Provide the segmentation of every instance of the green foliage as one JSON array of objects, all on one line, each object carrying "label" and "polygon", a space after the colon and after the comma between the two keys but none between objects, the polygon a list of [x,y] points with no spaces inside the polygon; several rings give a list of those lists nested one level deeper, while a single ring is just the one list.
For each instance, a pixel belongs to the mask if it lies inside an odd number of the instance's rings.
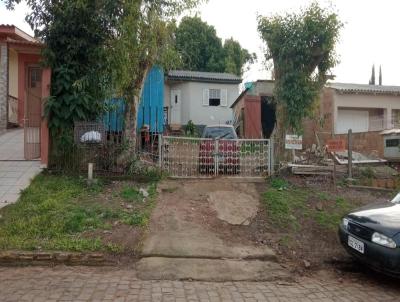
[{"label": "green foliage", "polygon": [[282,16],[258,17],[258,31],[267,45],[266,60],[273,60],[273,64],[275,79],[275,98],[279,106],[278,113],[282,123],[297,132],[301,132],[303,119],[312,116],[321,90],[327,79],[327,74],[338,62],[335,52],[335,45],[338,40],[340,30],[343,25],[337,14],[319,6],[316,1],[299,13],[288,13]]},{"label": "green foliage", "polygon": [[271,187],[275,189],[284,189],[288,188],[289,184],[288,183],[285,179],[277,177],[273,177],[270,182]]},{"label": "green foliage", "polygon": [[128,186],[126,187],[124,187],[121,192],[121,197],[126,200],[131,202],[135,202],[140,201],[141,198],[143,197],[139,191],[136,187]]},{"label": "green foliage", "polygon": [[192,120],[189,120],[185,128],[185,135],[191,137],[198,137],[199,135],[196,125],[194,124]]},{"label": "green foliage", "polygon": [[232,38],[227,40],[223,44],[221,39],[217,36],[215,28],[203,21],[197,16],[192,17],[184,17],[176,30],[176,48],[182,60],[182,68],[190,70],[212,72],[229,72],[240,76],[243,73],[245,64],[252,64],[256,58],[255,54],[250,54],[247,50],[242,48],[240,44]]},{"label": "green foliage", "polygon": [[[31,9],[26,19],[35,31],[35,35],[45,43],[46,47],[42,53],[44,58],[43,65],[52,69],[52,76],[51,95],[46,104],[46,114],[49,119],[49,125],[53,140],[61,141],[66,145],[71,143],[66,139],[70,136],[74,121],[95,120],[102,111],[102,103],[108,91],[107,80],[108,75],[105,44],[112,34],[112,28],[113,16],[118,13],[118,1],[104,0],[78,0],[60,1],[38,0],[29,0],[25,1]],[[21,0],[8,0],[6,2],[9,8]]]}]

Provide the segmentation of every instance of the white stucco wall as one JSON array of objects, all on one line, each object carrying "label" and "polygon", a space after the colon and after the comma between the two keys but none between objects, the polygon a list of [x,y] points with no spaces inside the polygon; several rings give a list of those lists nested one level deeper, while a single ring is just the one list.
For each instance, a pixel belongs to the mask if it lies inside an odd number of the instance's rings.
[{"label": "white stucco wall", "polygon": [[334,93],[334,116],[335,134],[337,131],[338,112],[339,108],[346,108],[383,109],[385,125],[384,128],[391,128],[392,118],[392,110],[400,109],[400,96],[371,95],[353,94],[342,94]]},{"label": "white stucco wall", "polygon": [[[166,84],[165,95],[165,106],[170,107],[171,90],[180,90],[182,103],[181,112],[181,120],[183,125],[192,120],[194,124],[201,125],[224,124],[228,121],[231,121],[233,116],[232,110],[230,107],[239,95],[239,84],[228,84],[212,83],[196,82],[192,82],[184,82],[173,84],[170,83]],[[203,93],[204,89],[227,89],[227,106],[220,106],[216,107],[212,106],[203,106]],[[170,119],[170,108],[169,110],[169,121]]]},{"label": "white stucco wall", "polygon": [[9,50],[9,95],[18,98],[18,55],[14,50],[10,49]]}]

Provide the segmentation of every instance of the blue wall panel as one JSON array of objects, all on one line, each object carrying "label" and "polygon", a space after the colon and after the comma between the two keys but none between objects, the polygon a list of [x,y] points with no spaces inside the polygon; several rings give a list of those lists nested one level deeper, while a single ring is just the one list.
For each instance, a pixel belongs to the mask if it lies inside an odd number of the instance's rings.
[{"label": "blue wall panel", "polygon": [[[164,75],[163,70],[159,67],[153,67],[149,72],[146,78],[137,114],[137,126],[138,132],[145,125],[150,126],[150,132],[162,133],[164,129],[164,120],[163,116],[164,100]],[[109,108],[108,112],[104,115],[103,120],[105,125],[106,131],[115,131],[113,132],[123,131],[124,127],[124,118],[125,104],[123,99],[115,98],[105,102]]]}]

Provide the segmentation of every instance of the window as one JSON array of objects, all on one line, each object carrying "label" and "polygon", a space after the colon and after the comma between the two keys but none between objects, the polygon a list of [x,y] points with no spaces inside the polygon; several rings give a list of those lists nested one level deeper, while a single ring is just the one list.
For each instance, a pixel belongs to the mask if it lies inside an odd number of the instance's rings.
[{"label": "window", "polygon": [[387,139],[386,142],[386,147],[397,147],[399,146],[400,140],[398,139]]},{"label": "window", "polygon": [[219,89],[210,89],[209,92],[209,106],[220,106],[221,102],[221,90]]},{"label": "window", "polygon": [[204,89],[203,94],[203,106],[208,106],[217,107],[221,106],[226,107],[228,106],[227,99],[227,90],[225,89]]}]

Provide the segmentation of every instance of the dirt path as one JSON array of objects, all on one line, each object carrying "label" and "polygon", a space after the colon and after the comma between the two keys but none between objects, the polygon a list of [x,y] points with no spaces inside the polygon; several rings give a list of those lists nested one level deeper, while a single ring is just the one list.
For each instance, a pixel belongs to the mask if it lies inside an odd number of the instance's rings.
[{"label": "dirt path", "polygon": [[228,280],[268,280],[288,277],[287,272],[277,263],[275,254],[270,247],[254,242],[243,232],[243,236],[237,235],[241,232],[232,232],[233,229],[238,230],[246,228],[258,213],[259,205],[259,193],[254,183],[232,181],[227,179],[216,180],[174,181],[168,180],[159,185],[159,194],[157,206],[152,215],[150,223],[150,230],[143,244],[142,253],[143,258],[138,264],[139,277],[146,279],[183,279],[223,281]]}]

